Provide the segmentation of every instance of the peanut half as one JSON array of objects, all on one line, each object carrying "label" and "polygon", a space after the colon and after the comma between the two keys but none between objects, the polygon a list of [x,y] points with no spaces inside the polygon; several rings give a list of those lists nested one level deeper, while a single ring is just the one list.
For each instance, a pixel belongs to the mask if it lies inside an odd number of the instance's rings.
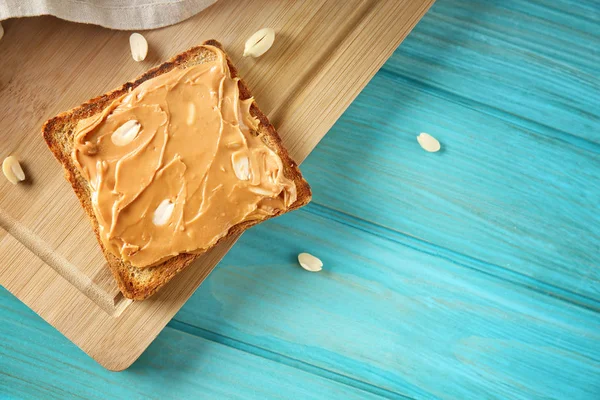
[{"label": "peanut half", "polygon": [[250,162],[248,156],[243,151],[239,151],[232,154],[232,165],[236,176],[239,180],[246,181],[250,179]]},{"label": "peanut half", "polygon": [[153,224],[156,226],[163,226],[170,220],[174,210],[175,204],[168,199],[164,199],[158,206],[153,215]]},{"label": "peanut half", "polygon": [[111,136],[111,140],[115,145],[119,146],[123,146],[127,145],[133,141],[137,137],[141,127],[140,123],[136,120],[129,120],[116,129]]},{"label": "peanut half", "polygon": [[129,40],[130,42],[131,53],[133,58],[136,62],[141,62],[146,58],[148,51],[148,43],[144,36],[138,33],[132,33]]},{"label": "peanut half", "polygon": [[440,150],[441,148],[440,142],[432,136],[426,133],[421,133],[421,134],[417,136],[417,140],[420,146],[425,150],[429,152],[436,152]]},{"label": "peanut half", "polygon": [[308,253],[300,253],[298,256],[298,260],[301,266],[306,270],[312,272],[316,272],[321,271],[323,266],[323,262],[318,258]]},{"label": "peanut half", "polygon": [[16,184],[21,181],[25,181],[25,175],[21,166],[17,158],[13,156],[9,156],[3,161],[2,168],[3,172],[5,176],[11,183]]},{"label": "peanut half", "polygon": [[275,36],[275,31],[271,28],[264,28],[254,33],[246,42],[243,57],[250,56],[254,58],[259,57],[269,50],[273,44]]}]

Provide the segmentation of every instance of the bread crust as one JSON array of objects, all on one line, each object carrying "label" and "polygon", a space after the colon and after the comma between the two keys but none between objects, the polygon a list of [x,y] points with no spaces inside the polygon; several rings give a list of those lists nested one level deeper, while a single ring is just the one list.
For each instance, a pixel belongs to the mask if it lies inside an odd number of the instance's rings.
[{"label": "bread crust", "polygon": [[[180,272],[203,254],[181,254],[153,267],[137,268],[123,261],[105,249],[99,235],[99,225],[92,208],[90,186],[75,166],[71,157],[73,142],[74,130],[78,122],[100,112],[115,100],[146,81],[176,68],[182,68],[212,60],[215,56],[214,52],[203,46],[208,45],[224,50],[222,46],[217,40],[209,40],[178,55],[116,89],[86,102],[47,121],[42,128],[43,137],[51,151],[64,168],[65,177],[70,183],[81,204],[88,216],[97,239],[121,291],[125,297],[136,300],[142,300],[148,298]],[[251,226],[270,218],[298,208],[308,203],[311,199],[311,189],[302,176],[297,164],[291,159],[278,134],[265,115],[253,101],[249,112],[260,121],[258,131],[267,145],[279,155],[284,165],[284,175],[295,182],[297,193],[297,199],[290,207],[262,220],[246,221],[231,227],[226,235],[214,245],[242,232]],[[244,81],[240,78],[239,83],[240,99],[244,100],[253,96]],[[228,66],[232,77],[239,77],[239,73],[225,52]]]}]

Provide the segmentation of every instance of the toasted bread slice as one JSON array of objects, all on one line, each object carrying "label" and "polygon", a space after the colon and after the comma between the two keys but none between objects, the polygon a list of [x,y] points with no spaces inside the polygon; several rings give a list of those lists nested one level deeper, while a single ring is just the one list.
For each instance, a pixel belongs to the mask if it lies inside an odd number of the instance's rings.
[{"label": "toasted bread slice", "polygon": [[[213,39],[176,56],[170,60],[148,71],[139,77],[110,92],[89,101],[69,111],[62,113],[46,122],[42,129],[44,138],[51,151],[64,168],[65,176],[70,183],[91,221],[95,234],[121,291],[127,298],[141,300],[150,296],[201,255],[197,254],[181,254],[153,267],[137,268],[122,260],[105,249],[99,236],[99,226],[91,204],[91,189],[74,164],[71,155],[73,144],[74,129],[79,121],[99,113],[115,99],[146,81],[176,68],[184,68],[213,60],[215,56],[214,52],[203,45],[210,45],[222,49],[221,44]],[[260,121],[258,133],[269,147],[277,153],[283,162],[285,176],[294,181],[297,189],[297,200],[287,209],[279,211],[275,216],[300,207],[308,203],[312,197],[309,185],[303,178],[297,165],[290,157],[277,133],[263,112],[253,103],[249,112]],[[220,241],[240,233],[251,226],[261,221],[254,220],[240,223],[230,228],[227,234]],[[249,99],[252,95],[244,82],[239,80],[240,99]],[[232,77],[238,77],[238,73],[228,56],[227,61]]]}]

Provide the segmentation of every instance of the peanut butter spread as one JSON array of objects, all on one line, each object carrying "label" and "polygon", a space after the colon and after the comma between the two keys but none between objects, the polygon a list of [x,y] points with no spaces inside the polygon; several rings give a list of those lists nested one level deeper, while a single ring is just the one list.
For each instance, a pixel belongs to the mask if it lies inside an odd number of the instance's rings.
[{"label": "peanut butter spread", "polygon": [[268,146],[257,132],[259,121],[249,113],[252,99],[239,100],[238,78],[232,78],[224,54],[218,48],[207,46],[215,55],[215,60],[181,69],[177,68],[149,80],[115,101],[101,113],[80,122],[76,128],[72,156],[77,167],[90,186],[93,210],[98,220],[100,237],[106,249],[137,267],[149,267],[182,253],[199,253],[214,245],[233,226],[245,221],[263,219],[291,205],[296,199],[296,185],[285,176],[281,158]]}]

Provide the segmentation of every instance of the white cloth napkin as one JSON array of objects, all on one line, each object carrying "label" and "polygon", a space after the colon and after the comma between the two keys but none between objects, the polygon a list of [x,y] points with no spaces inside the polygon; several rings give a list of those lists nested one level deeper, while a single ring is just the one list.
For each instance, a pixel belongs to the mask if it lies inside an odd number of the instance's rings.
[{"label": "white cloth napkin", "polygon": [[218,0],[0,0],[0,21],[8,18],[47,15],[52,15],[70,21],[100,25],[109,28],[123,30],[140,30],[151,29],[171,25],[191,17],[217,1]]}]

